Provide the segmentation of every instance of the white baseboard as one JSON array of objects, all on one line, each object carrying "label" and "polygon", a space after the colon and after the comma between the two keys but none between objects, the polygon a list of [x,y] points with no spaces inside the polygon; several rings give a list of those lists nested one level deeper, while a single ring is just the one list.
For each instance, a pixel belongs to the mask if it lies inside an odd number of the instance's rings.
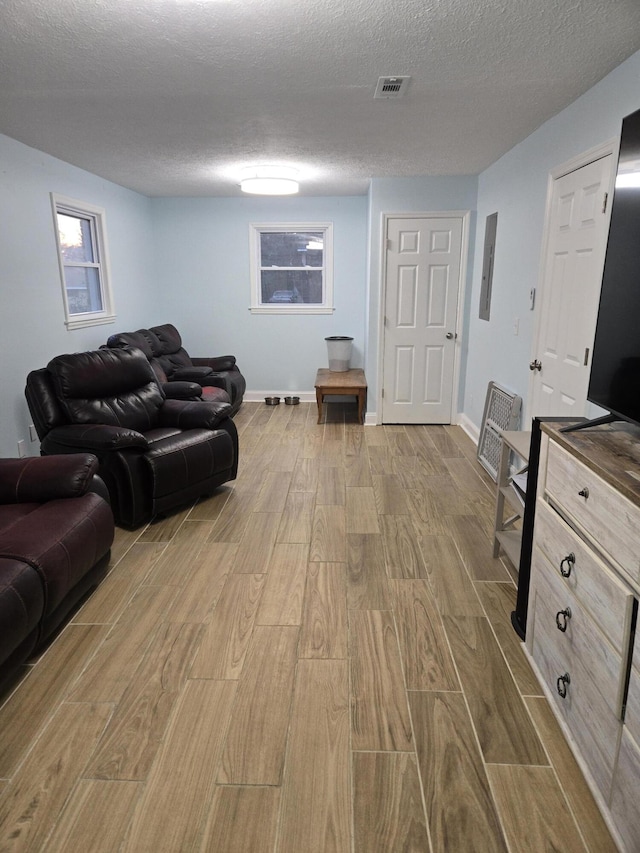
[{"label": "white baseboard", "polygon": [[[284,399],[287,396],[299,396],[300,402],[309,403],[316,403],[316,398],[315,391],[267,390],[256,390],[252,391],[245,391],[243,398],[245,402],[257,402],[264,403],[265,397],[270,396],[278,396]],[[464,430],[477,447],[479,439],[479,430],[476,426],[464,413],[457,415],[456,423]],[[365,416],[365,426],[375,426],[379,425],[377,412],[366,411]],[[352,400],[350,396],[339,399]]]},{"label": "white baseboard", "polygon": [[265,390],[261,391],[245,391],[243,397],[243,401],[250,402],[259,402],[264,403],[265,397],[278,396],[282,398],[289,396],[298,396],[301,402],[316,402],[316,398],[315,391],[300,392],[288,390],[284,391],[280,390]]},{"label": "white baseboard", "polygon": [[465,432],[469,436],[476,446],[478,445],[480,432],[477,426],[463,413],[460,413],[457,418],[457,423]]},{"label": "white baseboard", "polygon": [[[285,391],[261,390],[263,391],[245,391],[243,397],[243,401],[264,403],[266,396],[280,396],[283,401],[285,396],[298,396],[301,403],[316,403],[316,398],[315,391],[295,392],[289,390]],[[365,426],[374,426],[378,425],[377,412],[365,412]],[[354,402],[354,398],[350,396],[336,397],[335,399],[350,402]]]}]

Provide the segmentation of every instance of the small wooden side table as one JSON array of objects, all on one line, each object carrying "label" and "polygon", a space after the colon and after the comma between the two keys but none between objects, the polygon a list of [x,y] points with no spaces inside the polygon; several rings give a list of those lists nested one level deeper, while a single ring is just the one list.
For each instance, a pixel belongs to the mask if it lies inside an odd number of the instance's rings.
[{"label": "small wooden side table", "polygon": [[356,396],[358,403],[358,421],[363,424],[367,389],[367,383],[363,369],[351,369],[347,371],[336,372],[322,367],[317,372],[315,384],[318,413],[318,423],[321,423],[324,397],[328,395],[337,395]]}]

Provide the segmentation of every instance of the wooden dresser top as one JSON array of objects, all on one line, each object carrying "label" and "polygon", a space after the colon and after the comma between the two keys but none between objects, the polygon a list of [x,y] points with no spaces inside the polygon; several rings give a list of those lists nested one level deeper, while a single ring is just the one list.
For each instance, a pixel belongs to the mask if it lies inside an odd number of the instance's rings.
[{"label": "wooden dresser top", "polygon": [[574,432],[564,433],[559,431],[571,421],[543,421],[541,425],[542,431],[548,434],[561,446],[570,452],[584,464],[635,504],[640,506],[640,428],[624,422],[618,422],[602,426],[592,427]]}]

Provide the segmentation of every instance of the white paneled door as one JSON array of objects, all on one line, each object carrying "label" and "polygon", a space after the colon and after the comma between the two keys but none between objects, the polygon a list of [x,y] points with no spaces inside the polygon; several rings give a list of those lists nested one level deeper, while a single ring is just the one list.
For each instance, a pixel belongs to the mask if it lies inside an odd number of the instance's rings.
[{"label": "white paneled door", "polygon": [[541,285],[540,314],[537,338],[531,363],[532,381],[530,392],[531,416],[583,416],[585,410],[593,344],[609,222],[609,200],[613,156],[609,154],[554,180],[547,230],[548,234]]},{"label": "white paneled door", "polygon": [[457,312],[460,289],[463,217],[425,216],[412,218],[388,217],[387,227],[382,416],[383,423],[434,424],[451,424],[452,414]]}]

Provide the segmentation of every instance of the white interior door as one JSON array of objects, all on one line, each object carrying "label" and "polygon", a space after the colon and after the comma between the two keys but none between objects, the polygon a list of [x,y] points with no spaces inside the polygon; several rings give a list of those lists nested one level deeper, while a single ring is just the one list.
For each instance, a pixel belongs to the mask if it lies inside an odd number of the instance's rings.
[{"label": "white interior door", "polygon": [[387,232],[384,339],[383,344],[383,380],[382,419],[384,423],[450,423],[452,415],[457,309],[460,289],[463,217],[423,216],[414,218],[390,217],[387,221]]},{"label": "white interior door", "polygon": [[613,155],[609,154],[554,180],[547,231],[547,247],[541,284],[538,332],[531,364],[532,384],[530,391],[531,416],[583,416],[585,411],[591,359],[608,231]]}]

